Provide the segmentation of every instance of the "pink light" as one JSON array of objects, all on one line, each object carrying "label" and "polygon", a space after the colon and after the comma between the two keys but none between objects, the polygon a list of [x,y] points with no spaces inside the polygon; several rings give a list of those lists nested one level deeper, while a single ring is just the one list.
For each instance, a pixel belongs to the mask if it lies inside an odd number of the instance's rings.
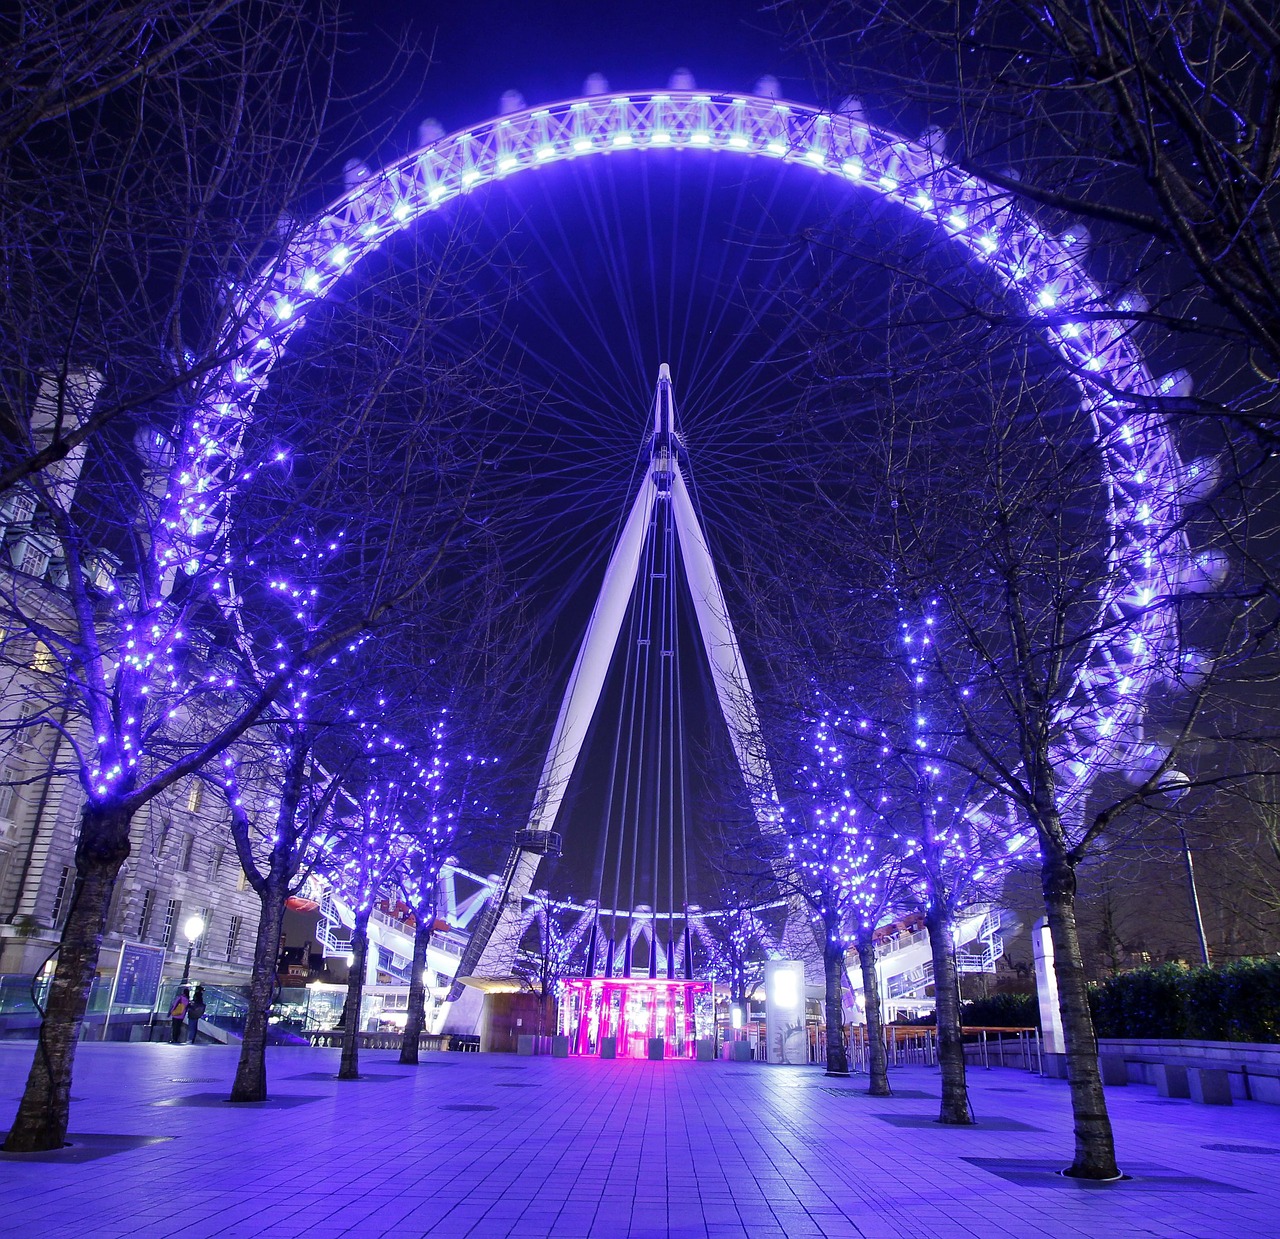
[{"label": "pink light", "polygon": [[597,1055],[605,1038],[615,1038],[617,1058],[647,1059],[650,1038],[662,1037],[665,1058],[692,1058],[696,1050],[695,999],[712,996],[712,983],[705,981],[640,977],[581,977],[562,980],[561,1031],[569,1036],[571,1052],[576,1055]]}]

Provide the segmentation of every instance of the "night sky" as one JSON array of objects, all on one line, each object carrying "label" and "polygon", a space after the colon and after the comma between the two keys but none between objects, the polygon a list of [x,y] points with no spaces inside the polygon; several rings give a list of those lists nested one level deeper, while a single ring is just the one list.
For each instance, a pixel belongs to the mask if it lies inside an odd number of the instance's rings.
[{"label": "night sky", "polygon": [[503,91],[519,90],[530,104],[577,96],[587,75],[602,72],[615,90],[664,87],[675,68],[688,67],[702,87],[717,90],[747,90],[765,73],[778,77],[790,98],[811,99],[800,58],[786,54],[776,17],[747,0],[697,0],[693,3],[569,0],[553,3],[484,0],[468,3],[414,3],[410,0],[371,0],[348,6],[356,51],[351,63],[376,74],[377,49],[386,49],[386,40],[406,31],[433,54],[425,85],[415,101],[406,87],[394,100],[419,119],[435,115],[448,130],[492,116]]}]

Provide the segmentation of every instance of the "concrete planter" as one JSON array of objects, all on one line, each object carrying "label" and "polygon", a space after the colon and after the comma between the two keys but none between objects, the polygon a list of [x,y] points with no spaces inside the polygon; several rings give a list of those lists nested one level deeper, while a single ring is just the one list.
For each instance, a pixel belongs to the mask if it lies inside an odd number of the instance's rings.
[{"label": "concrete planter", "polygon": [[[1098,1041],[1100,1055],[1121,1057],[1124,1061],[1129,1082],[1158,1085],[1162,1076],[1168,1082],[1169,1074],[1166,1068],[1182,1068],[1184,1077],[1187,1068],[1225,1070],[1231,1097],[1280,1104],[1280,1045],[1272,1044],[1187,1040],[1171,1040],[1116,1038],[1103,1038]],[[1189,1096],[1188,1092],[1177,1092],[1174,1096]]]}]

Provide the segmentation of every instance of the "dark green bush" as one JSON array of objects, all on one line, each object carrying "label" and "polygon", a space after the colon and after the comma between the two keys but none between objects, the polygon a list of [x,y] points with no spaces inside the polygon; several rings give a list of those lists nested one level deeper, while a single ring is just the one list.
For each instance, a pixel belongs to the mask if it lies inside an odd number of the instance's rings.
[{"label": "dark green bush", "polygon": [[1092,1005],[1098,1035],[1106,1037],[1141,1037],[1171,1039],[1187,1036],[1185,1002],[1183,986],[1189,971],[1180,964],[1166,964],[1155,967],[1139,969],[1110,978],[1095,989]]},{"label": "dark green bush", "polygon": [[1039,1027],[1039,1009],[1035,994],[1004,994],[992,995],[968,1001],[963,1004],[962,1020],[965,1026],[1004,1027]]},{"label": "dark green bush", "polygon": [[1222,996],[1222,1006],[1227,1015],[1224,1024],[1225,1032],[1221,1039],[1256,1042],[1280,1042],[1280,957],[1236,961],[1218,970]]},{"label": "dark green bush", "polygon": [[1224,992],[1223,974],[1213,969],[1201,967],[1185,970],[1181,990],[1185,1013],[1185,1035],[1194,1039],[1228,1040],[1229,1011]]},{"label": "dark green bush", "polygon": [[1238,960],[1216,969],[1169,964],[1135,970],[1115,976],[1092,989],[1091,1002],[1097,1034],[1102,1037],[1172,1039],[1182,1038],[1255,1042],[1280,1042],[1280,957]]}]

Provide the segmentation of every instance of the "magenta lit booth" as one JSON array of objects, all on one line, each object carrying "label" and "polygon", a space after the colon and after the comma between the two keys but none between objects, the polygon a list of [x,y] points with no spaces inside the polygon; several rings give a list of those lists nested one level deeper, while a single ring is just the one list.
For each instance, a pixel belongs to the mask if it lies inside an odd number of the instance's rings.
[{"label": "magenta lit booth", "polygon": [[698,1037],[711,1037],[714,1020],[712,984],[708,981],[654,978],[594,977],[565,979],[561,982],[560,1011],[560,1032],[570,1039],[570,1052],[577,1055],[597,1055],[608,1039],[615,1039],[617,1058],[648,1058],[651,1039],[663,1038],[665,1058],[693,1058]]}]

